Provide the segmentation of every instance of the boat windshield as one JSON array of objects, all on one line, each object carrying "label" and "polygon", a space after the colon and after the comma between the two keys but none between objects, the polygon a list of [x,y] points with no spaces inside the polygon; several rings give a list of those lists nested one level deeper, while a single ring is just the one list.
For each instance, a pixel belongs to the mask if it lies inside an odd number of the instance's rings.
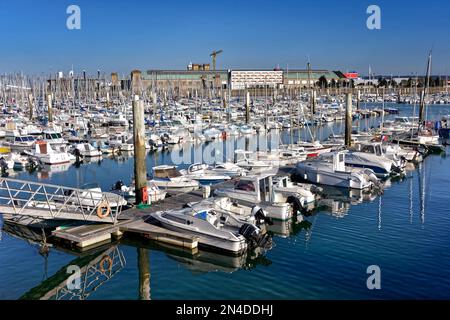
[{"label": "boat windshield", "polygon": [[235,189],[238,190],[246,191],[250,191],[254,192],[256,190],[255,187],[254,183],[250,181],[242,180],[235,185]]}]

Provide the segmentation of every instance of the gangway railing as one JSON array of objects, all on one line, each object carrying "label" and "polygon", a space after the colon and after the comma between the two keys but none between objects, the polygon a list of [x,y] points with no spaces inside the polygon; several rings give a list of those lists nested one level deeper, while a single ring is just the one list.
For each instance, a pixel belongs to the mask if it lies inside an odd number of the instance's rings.
[{"label": "gangway railing", "polygon": [[52,300],[85,300],[102,285],[113,277],[123,269],[126,264],[125,256],[118,246],[114,246],[103,253],[86,266],[81,269],[81,277],[80,286],[77,288],[69,288],[66,283],[60,286],[55,290],[55,294],[48,299]]},{"label": "gangway railing", "polygon": [[82,189],[22,180],[4,178],[0,178],[0,214],[18,216],[27,216],[36,217],[44,219],[62,219],[111,223],[116,223],[122,211],[122,206],[126,204],[126,200],[118,194],[89,189]]}]

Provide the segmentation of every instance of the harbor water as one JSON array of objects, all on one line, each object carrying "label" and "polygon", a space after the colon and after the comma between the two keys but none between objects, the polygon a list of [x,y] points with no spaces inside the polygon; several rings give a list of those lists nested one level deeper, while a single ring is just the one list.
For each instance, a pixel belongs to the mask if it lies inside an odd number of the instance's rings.
[{"label": "harbor water", "polygon": [[[450,229],[450,159],[444,155],[431,155],[415,167],[409,168],[405,177],[387,182],[383,194],[362,194],[345,190],[328,190],[330,195],[312,215],[305,217],[303,222],[277,222],[268,228],[273,235],[273,249],[262,253],[250,253],[241,257],[231,257],[202,250],[194,254],[180,249],[137,239],[127,239],[105,246],[95,254],[85,257],[78,257],[69,252],[52,247],[47,258],[39,254],[39,247],[4,230],[0,233],[0,299],[14,299],[44,295],[59,285],[57,275],[66,272],[68,266],[109,254],[119,258],[110,277],[97,279],[98,286],[71,298],[76,299],[139,299],[143,271],[147,277],[151,299],[432,299],[450,299],[450,239],[447,234]],[[29,173],[25,171],[11,173],[11,178],[78,187],[89,182],[98,182],[103,190],[109,190],[118,179],[129,183],[133,174],[133,155],[121,155],[86,164],[46,168]],[[182,145],[161,152],[147,153],[147,168],[161,164],[170,164],[187,154],[196,160],[195,153],[205,154],[206,145]],[[344,132],[344,122],[340,121],[311,130],[317,139]],[[368,266],[380,267],[381,290],[371,290],[367,288]],[[450,114],[450,106],[432,105],[428,107],[428,119],[437,119]],[[362,129],[378,125],[380,117],[353,122]],[[213,142],[223,154],[225,149],[220,144],[245,144],[245,138]],[[413,108],[408,105],[388,104],[399,109],[401,116],[411,116]],[[305,128],[300,131],[294,130],[294,139],[309,139],[310,132]],[[283,144],[291,140],[290,131],[279,131]],[[253,147],[264,137],[253,136],[248,143]]]}]

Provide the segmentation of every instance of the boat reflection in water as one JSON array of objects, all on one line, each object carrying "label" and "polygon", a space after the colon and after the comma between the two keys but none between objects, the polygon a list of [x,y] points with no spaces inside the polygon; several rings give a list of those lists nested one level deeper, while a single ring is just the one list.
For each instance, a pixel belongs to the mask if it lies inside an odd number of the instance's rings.
[{"label": "boat reflection in water", "polygon": [[194,249],[196,250],[189,250],[159,242],[147,241],[143,242],[139,240],[131,239],[124,239],[121,243],[132,246],[138,246],[153,251],[159,251],[165,253],[167,257],[173,260],[194,274],[202,274],[214,272],[232,273],[241,269],[249,270],[259,266],[257,265],[266,266],[273,263],[265,256],[263,251],[256,250],[248,251],[239,256],[232,256],[209,251]]},{"label": "boat reflection in water", "polygon": [[69,163],[66,163],[62,164],[50,165],[42,164],[40,165],[40,169],[37,173],[39,179],[49,179],[54,174],[64,172],[68,170],[71,166],[73,164]]},{"label": "boat reflection in water", "polygon": [[364,202],[370,202],[374,201],[381,192],[377,190],[363,190],[349,189],[327,186],[323,186],[323,192],[320,199],[317,204],[317,208],[314,212],[320,212],[322,211],[330,213],[334,216],[341,218],[345,216],[348,212],[351,206],[360,204]]},{"label": "boat reflection in water", "polygon": [[303,218],[299,219],[294,218],[286,221],[275,220],[272,225],[267,225],[267,231],[277,236],[284,238],[291,236],[295,236],[303,230],[306,232],[311,228],[312,223],[307,220]]},{"label": "boat reflection in water", "polygon": [[[82,252],[66,249],[55,244],[46,244],[46,238],[50,234],[49,230],[54,229],[51,221],[41,221],[29,227],[9,221],[3,221],[3,231],[9,235],[23,240],[39,248],[39,252],[45,260],[44,280],[35,287],[30,289],[22,295],[19,299],[32,300],[83,300],[87,299],[104,284],[109,281],[123,269],[127,263],[125,256],[121,248],[123,245],[136,247],[137,251],[139,283],[139,297],[142,301],[151,299],[150,278],[150,251],[159,251],[165,253],[170,258],[195,274],[214,272],[232,273],[241,269],[249,270],[259,266],[269,266],[272,262],[264,256],[263,251],[250,251],[238,257],[230,256],[207,251],[189,250],[149,240],[123,238],[120,242],[112,243],[106,243],[98,247]],[[76,258],[61,268],[52,276],[47,277],[47,263],[53,250],[60,251],[76,256]],[[80,285],[76,287],[72,276],[75,271],[74,266],[80,268]],[[43,244],[47,245],[50,249],[44,253],[41,251]],[[75,285],[68,287],[69,283]]]}]

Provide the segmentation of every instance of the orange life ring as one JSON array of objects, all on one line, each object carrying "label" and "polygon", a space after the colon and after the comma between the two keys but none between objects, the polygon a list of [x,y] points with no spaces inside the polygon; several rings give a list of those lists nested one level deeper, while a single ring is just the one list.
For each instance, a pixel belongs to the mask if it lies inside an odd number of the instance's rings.
[{"label": "orange life ring", "polygon": [[[102,219],[108,217],[111,211],[111,208],[107,202],[104,202],[98,206],[97,209],[97,216]],[[103,208],[104,210],[106,207],[106,212],[103,212]]]},{"label": "orange life ring", "polygon": [[107,270],[110,271],[112,270],[113,261],[112,260],[108,255],[105,255],[100,262],[99,267],[101,272],[105,272],[105,269],[104,266],[106,262],[108,265],[108,266]]}]

